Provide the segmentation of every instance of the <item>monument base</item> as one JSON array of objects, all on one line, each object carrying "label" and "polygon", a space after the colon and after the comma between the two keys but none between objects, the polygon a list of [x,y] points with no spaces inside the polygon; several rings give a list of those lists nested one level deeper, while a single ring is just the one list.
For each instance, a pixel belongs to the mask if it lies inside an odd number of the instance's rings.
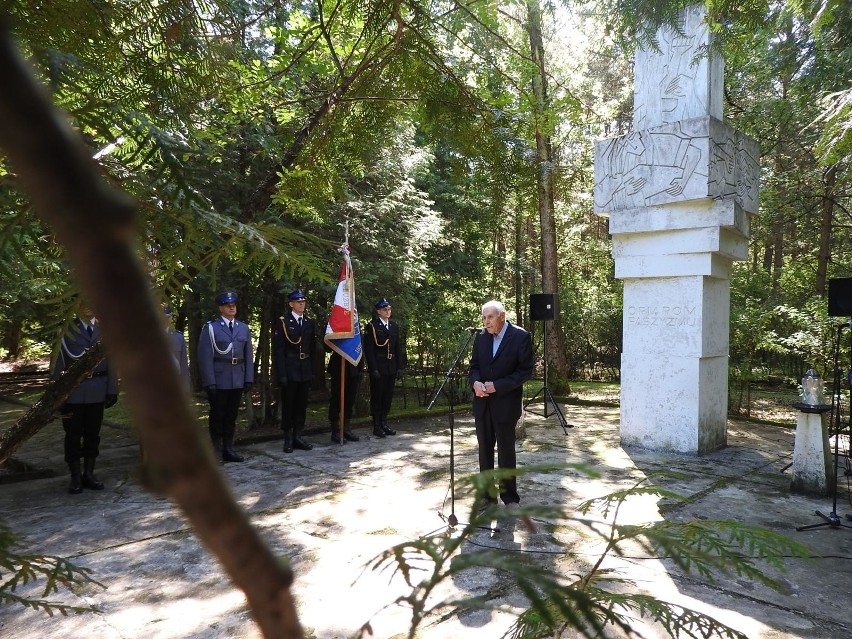
[{"label": "monument base", "polygon": [[621,402],[621,444],[628,447],[634,446],[661,451],[696,454],[704,454],[723,448],[727,441],[728,356],[692,357],[660,356],[651,358],[646,355],[631,356],[625,353],[622,357]]}]

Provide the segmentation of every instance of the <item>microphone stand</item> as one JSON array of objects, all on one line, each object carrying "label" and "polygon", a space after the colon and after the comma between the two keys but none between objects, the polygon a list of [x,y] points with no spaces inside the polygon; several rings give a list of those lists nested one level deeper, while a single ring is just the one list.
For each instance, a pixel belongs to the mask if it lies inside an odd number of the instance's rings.
[{"label": "microphone stand", "polygon": [[[449,409],[448,416],[450,431],[450,478],[451,512],[447,520],[450,527],[454,527],[459,523],[454,511],[455,492],[454,483],[455,485],[454,469],[454,408],[453,393],[450,389],[446,394],[449,402]],[[463,354],[467,351],[472,339],[479,331],[477,330],[469,330],[466,338],[456,354],[455,358],[446,373],[442,382],[436,391],[432,399],[427,408],[427,411],[431,410],[436,401],[443,391],[459,363]]]}]

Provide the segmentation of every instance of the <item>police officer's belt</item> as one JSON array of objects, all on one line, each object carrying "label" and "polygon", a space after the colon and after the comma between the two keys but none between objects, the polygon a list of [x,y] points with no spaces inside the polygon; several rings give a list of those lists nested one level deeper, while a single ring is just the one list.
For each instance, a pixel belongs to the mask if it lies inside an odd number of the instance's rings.
[{"label": "police officer's belt", "polygon": [[245,359],[243,358],[234,358],[218,357],[214,357],[214,361],[223,361],[231,364],[236,365],[244,363]]},{"label": "police officer's belt", "polygon": [[106,376],[108,375],[108,371],[98,371],[91,373],[92,374],[88,377],[90,378]]},{"label": "police officer's belt", "polygon": [[288,353],[286,356],[289,358],[307,359],[311,356],[310,355],[309,353],[305,353],[299,352],[301,353]]}]

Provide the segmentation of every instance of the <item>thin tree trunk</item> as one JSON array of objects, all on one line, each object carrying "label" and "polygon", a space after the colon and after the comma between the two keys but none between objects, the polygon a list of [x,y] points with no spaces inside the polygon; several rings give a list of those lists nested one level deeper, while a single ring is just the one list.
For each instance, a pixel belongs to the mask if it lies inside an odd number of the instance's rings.
[{"label": "thin tree trunk", "polygon": [[826,168],[824,175],[824,190],[822,200],[822,211],[820,229],[818,259],[815,283],[815,290],[818,295],[825,296],[827,289],[827,280],[828,264],[830,259],[831,243],[833,231],[834,197],[834,189],[836,182],[836,164]]},{"label": "thin tree trunk", "polygon": [[541,31],[541,12],[539,0],[527,0],[527,29],[530,40],[532,58],[537,68],[533,78],[533,91],[535,99],[534,112],[536,135],[536,150],[539,169],[537,178],[538,184],[538,208],[541,231],[541,264],[543,292],[554,294],[557,312],[554,321],[545,322],[544,329],[547,333],[547,342],[551,346],[547,354],[548,366],[567,387],[569,367],[565,337],[558,311],[559,281],[556,241],[556,228],[554,212],[553,176],[555,168],[548,122],[549,106],[544,58],[544,49]]},{"label": "thin tree trunk", "polygon": [[523,262],[524,251],[523,214],[519,213],[515,218],[514,231],[514,256],[513,283],[515,303],[518,325],[528,327],[527,315],[526,311],[527,307],[524,300],[524,294],[522,272],[521,266]]},{"label": "thin tree trunk", "polygon": [[[773,296],[777,297],[779,291],[781,274],[782,274],[784,257],[784,241],[783,224],[777,218],[773,225],[773,261],[771,283],[771,288]],[[780,212],[775,215],[780,216]]]},{"label": "thin tree trunk", "polygon": [[215,554],[235,584],[244,591],[254,616],[265,638],[296,639],[304,637],[289,588],[293,580],[290,568],[270,551],[235,500],[224,477],[213,458],[209,440],[205,441],[185,396],[162,325],[162,312],[151,295],[149,279],[136,251],[136,205],[125,193],[114,190],[102,177],[80,137],[67,124],[67,117],[53,107],[48,96],[15,48],[5,24],[0,24],[0,131],[0,146],[34,208],[51,227],[64,249],[80,289],[99,318],[112,364],[120,371],[129,409],[146,451],[144,480],[149,489],[171,497],[187,517],[201,541]]}]

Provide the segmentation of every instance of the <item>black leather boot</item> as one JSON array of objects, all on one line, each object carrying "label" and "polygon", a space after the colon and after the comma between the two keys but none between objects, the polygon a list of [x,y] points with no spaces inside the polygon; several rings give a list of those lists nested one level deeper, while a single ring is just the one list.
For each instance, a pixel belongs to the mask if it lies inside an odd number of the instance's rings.
[{"label": "black leather boot", "polygon": [[347,441],[355,442],[360,441],[360,437],[356,435],[352,431],[348,422],[344,424],[344,436]]},{"label": "black leather boot", "polygon": [[301,430],[298,430],[295,435],[293,442],[293,447],[297,449],[302,450],[308,451],[313,449],[313,445],[304,439],[301,435]]},{"label": "black leather boot", "polygon": [[68,489],[69,494],[79,494],[83,491],[80,461],[79,459],[74,461],[68,462],[71,477]]},{"label": "black leather boot", "polygon": [[373,433],[376,437],[381,438],[385,438],[386,434],[382,428],[380,418],[374,416],[373,421]]},{"label": "black leather boot", "polygon": [[395,430],[390,428],[387,424],[386,420],[386,416],[383,416],[381,420],[381,428],[383,432],[387,435],[392,436],[398,434]]},{"label": "black leather boot", "polygon": [[224,462],[244,462],[245,458],[237,453],[233,447],[234,435],[233,428],[223,433],[222,460]]},{"label": "black leather boot", "polygon": [[294,442],[292,430],[291,428],[284,428],[284,435],[283,452],[288,453],[292,453],[294,449]]},{"label": "black leather boot", "polygon": [[84,470],[82,476],[82,487],[92,490],[104,490],[104,484],[100,481],[97,478],[94,474],[95,458],[84,458]]},{"label": "black leather boot", "polygon": [[214,437],[211,432],[211,442],[213,450],[214,459],[218,465],[223,465],[222,456],[222,441],[221,437]]}]

